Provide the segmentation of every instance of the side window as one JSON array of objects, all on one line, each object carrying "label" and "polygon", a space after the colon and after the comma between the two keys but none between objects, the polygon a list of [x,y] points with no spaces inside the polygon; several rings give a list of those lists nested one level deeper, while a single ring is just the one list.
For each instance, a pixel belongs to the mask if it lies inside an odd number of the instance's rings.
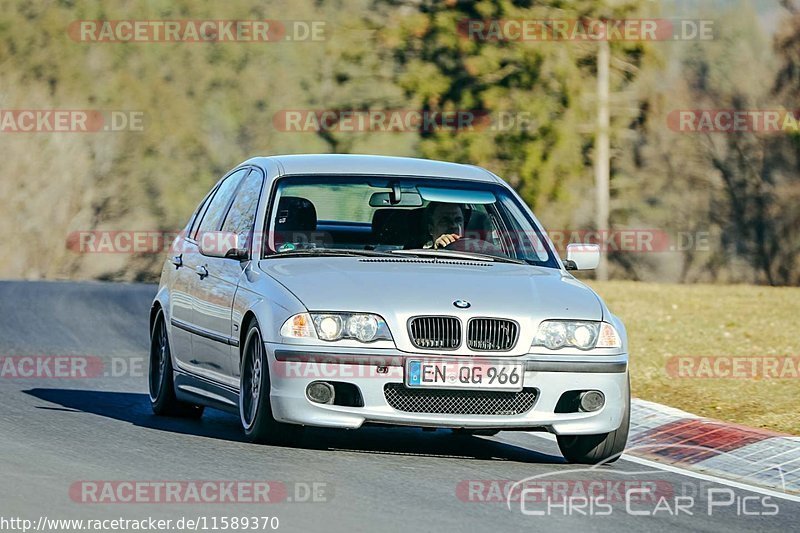
[{"label": "side window", "polygon": [[203,217],[196,234],[200,233],[211,232],[219,230],[224,216],[232,199],[233,194],[240,180],[250,170],[245,168],[237,171],[230,175],[222,182],[213,196],[207,203]]},{"label": "side window", "polygon": [[213,196],[217,189],[215,189],[204,198],[199,206],[197,207],[192,219],[191,220],[191,226],[187,232],[187,236],[193,239],[195,238],[201,220],[210,200]]},{"label": "side window", "polygon": [[248,248],[255,220],[258,204],[263,182],[262,172],[254,169],[243,181],[237,192],[229,211],[222,226],[222,231],[244,235],[248,243]]}]

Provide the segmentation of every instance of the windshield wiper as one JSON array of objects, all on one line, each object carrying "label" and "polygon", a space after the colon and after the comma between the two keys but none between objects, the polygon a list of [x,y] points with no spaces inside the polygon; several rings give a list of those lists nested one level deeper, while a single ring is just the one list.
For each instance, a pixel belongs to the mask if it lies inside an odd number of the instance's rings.
[{"label": "windshield wiper", "polygon": [[410,250],[391,250],[390,253],[394,254],[418,256],[419,257],[444,257],[450,259],[467,259],[484,261],[489,262],[497,262],[519,264],[529,264],[524,261],[504,256],[498,256],[474,252],[455,251],[438,249],[414,249]]},{"label": "windshield wiper", "polygon": [[384,252],[368,250],[341,249],[333,248],[312,248],[310,249],[297,249],[278,252],[265,256],[265,258],[271,258],[296,256],[339,256],[362,257],[389,257],[390,255]]}]

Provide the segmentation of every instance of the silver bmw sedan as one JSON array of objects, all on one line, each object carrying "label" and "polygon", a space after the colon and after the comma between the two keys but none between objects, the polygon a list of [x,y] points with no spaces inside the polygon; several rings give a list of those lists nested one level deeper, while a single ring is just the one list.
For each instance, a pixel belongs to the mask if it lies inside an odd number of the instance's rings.
[{"label": "silver bmw sedan", "polygon": [[150,312],[151,346],[148,386],[153,410],[157,415],[199,417],[206,406],[238,413],[246,436],[254,442],[294,443],[306,426],[358,428],[367,423],[450,429],[459,433],[489,435],[502,431],[547,431],[555,434],[564,457],[570,462],[593,463],[614,461],[626,446],[629,422],[628,344],[624,327],[593,290],[574,278],[569,271],[596,268],[599,258],[598,245],[569,245],[562,260],[542,227],[511,187],[494,174],[479,167],[428,160],[362,155],[294,155],[251,158],[225,175],[205,197],[175,241]]}]

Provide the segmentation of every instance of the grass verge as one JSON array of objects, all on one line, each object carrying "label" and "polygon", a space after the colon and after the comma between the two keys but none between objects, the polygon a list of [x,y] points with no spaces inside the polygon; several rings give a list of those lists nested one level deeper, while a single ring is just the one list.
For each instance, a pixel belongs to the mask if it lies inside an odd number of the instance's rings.
[{"label": "grass verge", "polygon": [[781,378],[680,377],[667,372],[669,361],[676,356],[800,356],[800,288],[784,288],[738,285],[675,285],[617,281],[607,282],[587,281],[626,324],[630,343],[632,392],[636,397],[665,404],[697,414],[742,424],[800,435],[800,377]]}]

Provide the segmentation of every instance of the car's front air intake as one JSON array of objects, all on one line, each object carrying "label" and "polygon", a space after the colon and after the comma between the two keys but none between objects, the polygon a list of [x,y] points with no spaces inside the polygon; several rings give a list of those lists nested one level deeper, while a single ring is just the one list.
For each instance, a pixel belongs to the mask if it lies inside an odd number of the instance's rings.
[{"label": "car's front air intake", "polygon": [[415,413],[438,414],[482,415],[493,416],[514,416],[528,412],[533,406],[537,397],[537,389],[531,388],[525,388],[518,392],[471,390],[410,389],[399,383],[389,383],[384,386],[384,393],[387,403],[393,408],[400,411]]},{"label": "car's front air intake", "polygon": [[518,332],[518,325],[513,321],[504,319],[490,318],[474,318],[468,322],[467,344],[470,349],[476,351],[508,351],[512,349],[516,343]]},{"label": "car's front air intake", "polygon": [[461,343],[461,322],[456,317],[428,316],[412,318],[409,323],[409,332],[411,340],[415,347],[423,349],[448,350],[452,350],[458,348]]}]

